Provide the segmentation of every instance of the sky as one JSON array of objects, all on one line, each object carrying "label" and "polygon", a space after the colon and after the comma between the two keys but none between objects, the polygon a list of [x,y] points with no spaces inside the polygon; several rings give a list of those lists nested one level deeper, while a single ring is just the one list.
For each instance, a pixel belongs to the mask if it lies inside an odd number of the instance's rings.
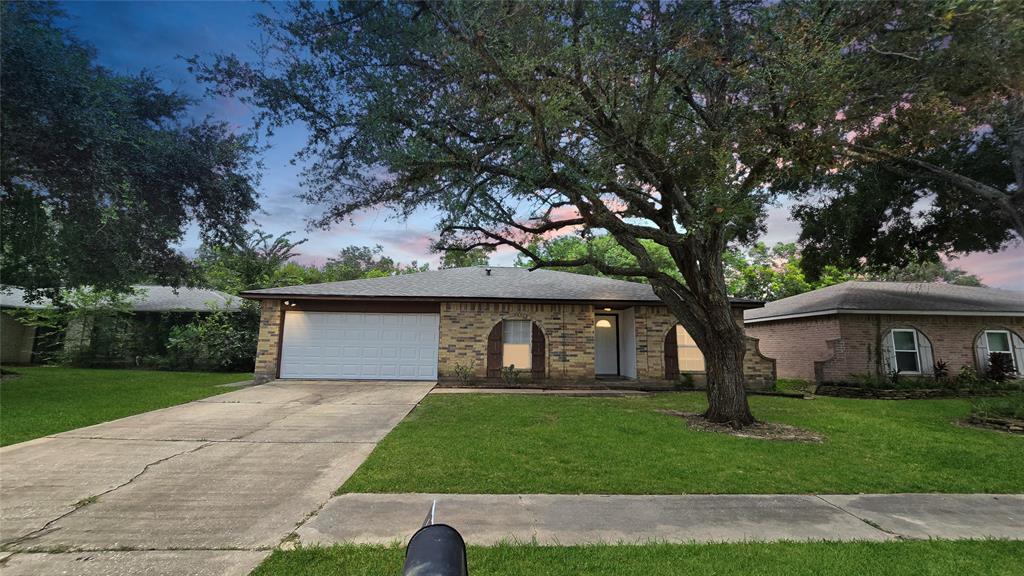
[{"label": "sky", "polygon": [[[194,118],[210,117],[231,123],[240,130],[248,129],[253,112],[235,99],[205,96],[203,87],[194,80],[182,58],[224,52],[244,56],[253,54],[252,46],[260,41],[260,33],[252,23],[252,16],[269,7],[255,2],[63,2],[68,17],[63,23],[80,38],[96,48],[99,63],[117,72],[132,74],[147,70],[162,81],[165,88],[178,90],[198,100],[190,112]],[[437,216],[429,211],[421,211],[402,222],[386,211],[358,214],[351,223],[337,224],[328,230],[308,230],[306,220],[319,214],[320,208],[306,204],[296,196],[301,190],[299,168],[290,161],[305,141],[305,129],[295,126],[278,130],[272,138],[262,143],[269,145],[262,155],[263,166],[259,188],[261,209],[252,218],[261,229],[274,234],[295,231],[292,237],[309,239],[299,249],[301,262],[320,265],[346,245],[382,245],[387,255],[401,262],[428,261],[436,268],[439,257],[428,250]],[[1019,244],[996,254],[971,254],[955,260],[954,265],[979,276],[987,285],[1024,291],[1024,246]],[[789,217],[789,207],[784,204],[770,209],[764,242],[795,241],[800,228]],[[492,258],[492,265],[511,265],[516,255],[510,250],[502,250]],[[198,239],[193,230],[180,247],[188,254],[198,248]]]}]

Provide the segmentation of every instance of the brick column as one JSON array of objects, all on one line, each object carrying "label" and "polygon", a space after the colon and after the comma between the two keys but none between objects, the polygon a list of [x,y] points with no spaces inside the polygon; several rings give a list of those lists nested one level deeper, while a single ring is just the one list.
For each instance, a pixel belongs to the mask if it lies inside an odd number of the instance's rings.
[{"label": "brick column", "polygon": [[283,317],[281,301],[277,300],[266,299],[261,301],[261,316],[256,358],[254,379],[258,382],[263,382],[277,378],[278,370],[281,332]]}]

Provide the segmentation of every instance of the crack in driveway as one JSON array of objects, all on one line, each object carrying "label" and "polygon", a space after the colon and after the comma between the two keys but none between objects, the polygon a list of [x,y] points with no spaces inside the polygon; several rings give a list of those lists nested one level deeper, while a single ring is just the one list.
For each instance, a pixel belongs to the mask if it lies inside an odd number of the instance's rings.
[{"label": "crack in driveway", "polygon": [[37,538],[49,532],[48,528],[57,522],[75,513],[93,503],[103,496],[108,495],[130,484],[142,476],[154,466],[180,456],[193,453],[211,445],[207,443],[196,447],[186,450],[146,463],[140,471],[132,476],[127,480],[113,487],[99,493],[91,495],[77,502],[72,509],[46,522],[43,526],[24,535],[3,543],[1,548],[6,549]]}]

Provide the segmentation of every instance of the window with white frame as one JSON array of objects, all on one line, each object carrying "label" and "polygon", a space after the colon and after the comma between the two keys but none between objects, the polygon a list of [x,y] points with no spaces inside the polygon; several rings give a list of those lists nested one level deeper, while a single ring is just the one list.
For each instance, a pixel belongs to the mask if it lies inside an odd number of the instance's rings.
[{"label": "window with white frame", "polygon": [[503,325],[503,346],[502,365],[506,367],[513,366],[517,369],[532,369],[532,320],[504,320]]},{"label": "window with white frame", "polygon": [[1011,364],[1016,371],[1020,368],[1016,364],[1011,343],[1012,341],[1009,331],[1003,330],[989,330],[984,333],[989,354],[1006,354],[1010,359]]},{"label": "window with white frame", "polygon": [[678,350],[678,364],[680,372],[705,372],[705,360],[703,355],[696,343],[681,325],[676,325],[676,338]]},{"label": "window with white frame", "polygon": [[893,329],[890,333],[891,344],[893,352],[893,366],[896,372],[903,373],[921,373],[921,362],[918,335],[916,330],[910,329]]}]

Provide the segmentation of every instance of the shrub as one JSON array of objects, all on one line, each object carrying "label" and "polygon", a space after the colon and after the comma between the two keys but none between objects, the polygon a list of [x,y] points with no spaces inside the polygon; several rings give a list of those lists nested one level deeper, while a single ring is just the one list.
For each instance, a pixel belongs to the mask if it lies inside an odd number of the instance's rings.
[{"label": "shrub", "polygon": [[956,378],[956,384],[958,388],[977,389],[986,387],[988,384],[983,376],[979,375],[973,367],[964,365],[960,370]]},{"label": "shrub", "polygon": [[986,373],[987,378],[993,381],[1001,383],[1009,379],[1016,374],[1011,356],[1003,353],[991,353],[989,356],[989,361]]},{"label": "shrub", "polygon": [[467,386],[472,385],[475,381],[475,361],[472,361],[468,364],[455,363],[452,371],[457,380],[463,385]]},{"label": "shrub", "polygon": [[800,379],[792,379],[780,378],[776,380],[775,390],[779,392],[798,392],[806,394],[814,392],[815,385],[811,382]]},{"label": "shrub", "polygon": [[511,365],[506,367],[502,367],[500,373],[503,382],[509,387],[518,387],[520,374],[514,365]]},{"label": "shrub", "polygon": [[246,305],[241,312],[218,310],[200,317],[188,324],[172,328],[168,341],[167,361],[160,363],[167,367],[178,369],[226,370],[248,371],[254,368],[258,332],[258,312]]},{"label": "shrub", "polygon": [[942,360],[938,360],[933,367],[933,376],[936,381],[943,383],[947,382],[949,378],[949,370],[948,363]]},{"label": "shrub", "polygon": [[694,390],[696,386],[695,380],[693,374],[687,373],[680,373],[680,377],[677,381],[675,387],[678,390]]}]

